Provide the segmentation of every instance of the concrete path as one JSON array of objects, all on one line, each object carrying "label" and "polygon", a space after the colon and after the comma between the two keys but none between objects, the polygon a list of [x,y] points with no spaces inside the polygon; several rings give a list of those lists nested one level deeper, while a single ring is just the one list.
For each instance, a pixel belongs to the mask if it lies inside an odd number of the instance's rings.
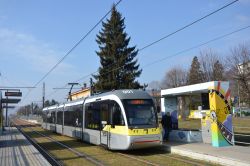
[{"label": "concrete path", "polygon": [[10,127],[0,135],[0,165],[3,166],[50,166],[50,164],[39,152],[19,131],[14,127]]},{"label": "concrete path", "polygon": [[221,147],[219,148],[213,147],[209,144],[199,143],[188,143],[190,144],[184,143],[186,144],[180,143],[164,143],[164,147],[165,145],[171,153],[173,153],[193,158],[210,162],[217,163],[222,165],[233,166],[250,166],[250,147],[236,146]]}]

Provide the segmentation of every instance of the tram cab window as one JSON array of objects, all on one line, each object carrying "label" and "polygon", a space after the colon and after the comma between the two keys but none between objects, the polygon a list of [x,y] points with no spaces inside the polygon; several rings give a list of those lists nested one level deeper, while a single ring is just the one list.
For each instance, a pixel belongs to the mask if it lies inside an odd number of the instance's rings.
[{"label": "tram cab window", "polygon": [[144,100],[124,100],[123,102],[125,109],[126,114],[128,121],[128,125],[131,126],[139,126],[137,125],[144,126],[156,126],[157,124],[157,119],[156,112],[154,106],[153,101],[148,99],[147,100],[143,99]]}]

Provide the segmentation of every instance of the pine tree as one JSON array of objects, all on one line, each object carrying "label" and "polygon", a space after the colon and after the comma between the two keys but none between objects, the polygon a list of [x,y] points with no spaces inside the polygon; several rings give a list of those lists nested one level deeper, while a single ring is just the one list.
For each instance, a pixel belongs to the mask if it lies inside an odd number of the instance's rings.
[{"label": "pine tree", "polygon": [[217,60],[214,65],[213,70],[213,80],[216,81],[224,81],[225,80],[224,75],[224,69],[223,65],[218,61],[220,60]]},{"label": "pine tree", "polygon": [[190,85],[193,84],[202,83],[203,81],[203,74],[201,70],[200,64],[198,60],[197,56],[195,56],[192,61],[191,67],[189,73],[189,77],[188,82]]},{"label": "pine tree", "polygon": [[120,13],[116,9],[113,5],[112,10],[111,18],[106,21],[102,23],[103,27],[97,36],[96,42],[98,43],[99,47],[99,51],[96,52],[100,59],[101,66],[99,68],[99,73],[93,76],[96,81],[95,86],[95,90],[101,91],[105,90],[120,89],[137,89],[142,87],[135,79],[140,76],[142,70],[139,70],[139,64],[137,64],[137,60],[135,58],[138,52],[135,46],[133,47],[129,47],[130,37],[127,37],[127,33],[124,31],[125,27],[124,23],[124,19]]}]

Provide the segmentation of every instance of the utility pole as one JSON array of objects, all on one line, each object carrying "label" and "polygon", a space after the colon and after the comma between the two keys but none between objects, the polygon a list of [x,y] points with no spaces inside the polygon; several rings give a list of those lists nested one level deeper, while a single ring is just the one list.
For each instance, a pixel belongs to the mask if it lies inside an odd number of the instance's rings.
[{"label": "utility pole", "polygon": [[71,87],[68,95],[70,95],[68,97],[69,101],[72,101],[71,91],[72,91],[74,85],[79,85],[79,83],[69,83],[67,84],[72,86]]},{"label": "utility pole", "polygon": [[92,96],[94,92],[94,90],[93,87],[94,89],[93,85],[93,81],[91,77],[90,79],[90,95]]},{"label": "utility pole", "polygon": [[43,82],[43,92],[42,105],[44,109],[45,106],[45,82]]}]

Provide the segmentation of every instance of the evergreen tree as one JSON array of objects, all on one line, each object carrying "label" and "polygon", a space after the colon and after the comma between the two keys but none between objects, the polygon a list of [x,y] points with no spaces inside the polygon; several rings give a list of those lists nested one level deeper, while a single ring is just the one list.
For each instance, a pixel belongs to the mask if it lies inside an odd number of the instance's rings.
[{"label": "evergreen tree", "polygon": [[192,84],[202,83],[203,81],[203,74],[201,70],[200,64],[198,60],[197,56],[195,56],[192,61],[191,67],[189,73],[188,83],[191,85]]},{"label": "evergreen tree", "polygon": [[220,60],[217,60],[214,65],[213,70],[213,80],[216,81],[221,81],[225,80],[224,77],[224,69],[223,65],[218,61]]},{"label": "evergreen tree", "polygon": [[127,33],[123,31],[125,30],[124,19],[121,15],[116,9],[113,5],[112,10],[111,18],[106,21],[102,23],[103,27],[97,36],[96,40],[99,46],[100,50],[96,52],[100,59],[101,66],[99,68],[99,73],[93,76],[96,81],[95,86],[95,90],[102,91],[102,90],[123,89],[128,88],[134,89],[143,88],[135,79],[140,76],[142,70],[139,70],[139,66],[135,58],[138,52],[135,46],[130,48],[129,45],[130,37],[127,37]]}]

